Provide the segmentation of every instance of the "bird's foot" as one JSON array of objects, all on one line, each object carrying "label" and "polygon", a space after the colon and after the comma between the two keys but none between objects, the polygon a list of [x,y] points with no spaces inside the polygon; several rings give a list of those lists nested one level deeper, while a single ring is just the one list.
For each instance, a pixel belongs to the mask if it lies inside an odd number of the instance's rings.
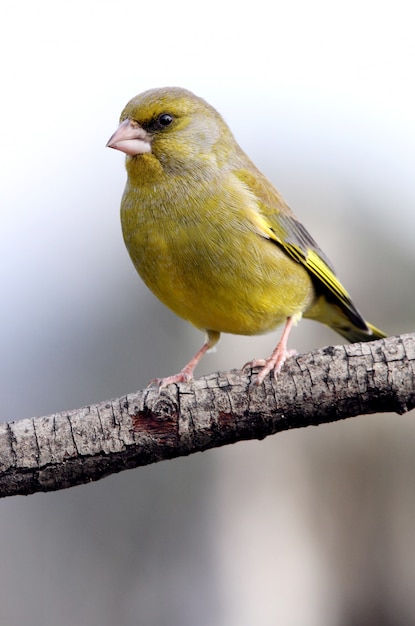
[{"label": "bird's foot", "polygon": [[260,385],[268,374],[272,371],[275,379],[278,375],[287,358],[297,355],[297,350],[288,350],[278,345],[276,349],[268,359],[255,359],[247,363],[243,367],[242,369],[259,367],[263,368],[259,372],[254,382],[256,385]]},{"label": "bird's foot", "polygon": [[298,320],[298,316],[288,317],[282,334],[280,340],[275,349],[269,358],[265,360],[256,359],[245,365],[244,368],[248,366],[251,367],[263,367],[259,372],[255,381],[255,385],[260,385],[268,374],[272,371],[275,379],[276,378],[287,358],[296,354],[296,350],[287,350],[287,341],[291,330]]},{"label": "bird's foot", "polygon": [[169,386],[167,385],[183,382],[190,382],[193,378],[193,373],[196,366],[202,357],[219,339],[219,334],[209,330],[208,336],[205,342],[192,358],[178,374],[164,378],[151,380],[148,386],[156,385],[159,389]]},{"label": "bird's foot", "polygon": [[164,388],[171,384],[174,384],[184,382],[190,382],[193,377],[192,373],[187,372],[186,367],[178,373],[174,375],[168,377],[162,378],[157,378],[153,379],[149,382],[148,387],[152,386],[156,386],[160,389]]},{"label": "bird's foot", "polygon": [[243,365],[242,370],[248,369],[252,369],[258,367],[263,367],[265,366],[267,361],[264,359],[253,359]]}]

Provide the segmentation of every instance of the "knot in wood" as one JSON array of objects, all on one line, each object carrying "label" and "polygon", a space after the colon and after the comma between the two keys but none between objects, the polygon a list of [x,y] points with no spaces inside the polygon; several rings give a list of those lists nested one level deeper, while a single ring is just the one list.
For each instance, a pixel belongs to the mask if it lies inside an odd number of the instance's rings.
[{"label": "knot in wood", "polygon": [[179,412],[176,402],[171,398],[167,396],[158,396],[154,401],[144,405],[143,409],[137,412],[132,416],[133,428],[136,432],[140,431],[142,434],[146,434],[158,440],[163,440],[164,444],[171,443],[173,446],[178,437],[178,418]]},{"label": "knot in wood", "polygon": [[161,419],[165,419],[169,420],[173,419],[177,419],[178,411],[178,407],[176,402],[171,398],[165,395],[158,397],[151,406],[147,407],[153,413],[154,417],[157,417]]}]

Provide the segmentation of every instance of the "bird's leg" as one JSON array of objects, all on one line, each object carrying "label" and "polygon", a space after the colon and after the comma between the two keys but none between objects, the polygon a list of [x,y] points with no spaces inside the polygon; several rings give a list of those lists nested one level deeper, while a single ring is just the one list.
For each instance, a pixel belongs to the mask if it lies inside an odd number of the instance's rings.
[{"label": "bird's leg", "polygon": [[288,317],[281,337],[275,349],[269,358],[265,360],[256,359],[246,364],[244,367],[253,367],[262,366],[262,368],[258,374],[255,382],[257,385],[261,384],[269,372],[273,371],[274,377],[276,378],[287,358],[296,354],[296,350],[287,350],[287,343],[289,335],[292,329],[296,324],[298,320],[296,316]]},{"label": "bird's leg", "polygon": [[160,389],[171,384],[182,382],[189,382],[193,377],[193,373],[195,368],[205,353],[211,349],[217,342],[221,334],[214,331],[207,331],[207,336],[205,342],[188,363],[183,368],[178,374],[164,378],[151,380],[149,385],[156,384]]}]

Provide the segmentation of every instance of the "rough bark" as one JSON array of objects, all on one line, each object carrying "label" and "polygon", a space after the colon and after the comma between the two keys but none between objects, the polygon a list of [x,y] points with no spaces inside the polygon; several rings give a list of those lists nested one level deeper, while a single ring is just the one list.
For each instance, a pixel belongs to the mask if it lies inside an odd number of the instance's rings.
[{"label": "rough bark", "polygon": [[115,472],[249,439],[260,439],[283,430],[321,424],[359,415],[380,412],[402,413],[415,407],[415,333],[373,342],[325,348],[289,359],[277,379],[269,379],[259,386],[252,384],[256,377],[250,372],[235,371],[215,373],[186,384],[172,385],[160,391],[152,387],[117,399],[79,409],[0,425],[0,497],[61,489],[96,480]]}]

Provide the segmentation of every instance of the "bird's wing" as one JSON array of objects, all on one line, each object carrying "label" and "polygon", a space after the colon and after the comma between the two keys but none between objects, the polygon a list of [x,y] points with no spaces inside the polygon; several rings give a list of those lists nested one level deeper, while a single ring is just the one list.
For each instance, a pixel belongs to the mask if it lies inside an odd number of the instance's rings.
[{"label": "bird's wing", "polygon": [[285,251],[293,259],[304,266],[332,301],[339,306],[354,325],[363,330],[367,330],[367,326],[363,318],[354,305],[349,295],[336,276],[334,269],[326,256],[305,228],[297,219],[276,190],[267,179],[255,167],[255,173],[244,169],[238,171],[237,177],[247,185],[258,201],[258,219],[256,223],[264,237],[273,241]]}]

